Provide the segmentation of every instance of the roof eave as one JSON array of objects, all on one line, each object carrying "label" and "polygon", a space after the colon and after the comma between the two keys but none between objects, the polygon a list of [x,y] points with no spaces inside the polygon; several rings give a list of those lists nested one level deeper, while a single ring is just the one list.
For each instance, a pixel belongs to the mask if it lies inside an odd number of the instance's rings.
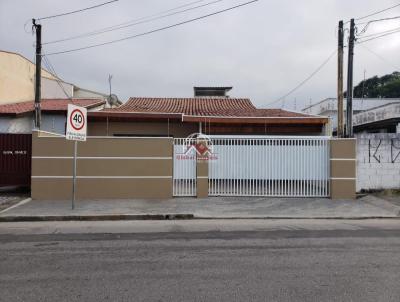
[{"label": "roof eave", "polygon": [[91,117],[113,117],[127,119],[137,118],[142,119],[169,119],[167,118],[174,119],[182,119],[182,114],[178,113],[153,113],[131,112],[109,111],[94,111],[92,112],[88,112],[88,116]]},{"label": "roof eave", "polygon": [[182,122],[209,122],[225,124],[328,124],[328,118],[320,117],[239,117],[231,116],[227,117],[219,116],[212,117],[208,116],[194,116],[182,115]]}]

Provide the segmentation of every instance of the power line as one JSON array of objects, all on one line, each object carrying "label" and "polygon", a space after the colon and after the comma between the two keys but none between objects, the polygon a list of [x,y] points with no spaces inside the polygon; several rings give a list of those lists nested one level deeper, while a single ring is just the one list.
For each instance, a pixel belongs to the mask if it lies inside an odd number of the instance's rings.
[{"label": "power line", "polygon": [[371,20],[367,22],[362,23],[358,23],[357,25],[366,24],[362,30],[358,33],[356,34],[359,36],[366,32],[370,24],[378,22],[391,20],[398,19],[400,18],[400,16],[397,16],[393,17],[383,18],[381,19]]},{"label": "power line", "polygon": [[359,25],[368,24],[377,22],[391,20],[400,18],[400,16],[395,16],[393,17],[389,17],[378,19],[376,19],[364,22],[358,23],[356,24]]},{"label": "power line", "polygon": [[379,58],[381,60],[389,65],[390,65],[397,70],[400,71],[400,67],[397,66],[393,64],[383,57],[374,51],[364,45],[360,45],[360,46],[368,51],[372,54]]},{"label": "power line", "polygon": [[[154,17],[185,7],[202,2],[206,1],[204,0],[196,0],[198,1],[193,1],[189,3],[182,5],[166,10],[162,11],[158,13],[138,18],[134,19],[124,22],[111,26],[106,27],[93,31],[91,31],[81,35],[77,35],[66,39],[73,39],[78,38],[87,34],[93,34],[104,31],[105,30],[117,28],[117,27],[127,25],[136,22],[148,19]],[[51,41],[43,44],[55,43],[58,42],[62,42],[57,40],[58,41]]]},{"label": "power line", "polygon": [[81,12],[92,9],[100,7],[111,3],[119,1],[120,0],[110,0],[112,1],[105,2],[100,4],[85,8],[73,11],[68,12],[55,15],[48,16],[36,19],[38,21],[54,18],[59,17],[76,13]]},{"label": "power line", "polygon": [[397,4],[393,6],[389,7],[379,11],[374,12],[365,16],[360,17],[355,19],[356,21],[364,19],[381,13],[392,9],[397,7],[400,6],[400,2],[399,4]]},{"label": "power line", "polygon": [[56,82],[62,90],[65,95],[68,99],[72,100],[72,96],[69,96],[61,82],[61,81],[58,76],[53,66],[50,61],[47,57],[48,56],[43,55],[43,61],[46,66],[51,73],[55,76],[55,80]]},{"label": "power line", "polygon": [[200,3],[206,1],[204,0],[196,0],[198,1],[193,1],[186,4],[175,7],[170,9],[164,10],[160,12],[150,15],[142,17],[128,21],[112,26],[104,28],[104,29],[108,28],[112,28],[118,26],[128,24],[145,19],[146,19],[160,15],[166,13],[179,9],[185,7],[190,6],[194,4]]},{"label": "power line", "polygon": [[358,42],[356,43],[359,44],[360,44],[373,40],[383,37],[394,34],[400,32],[400,30],[395,30],[397,31],[394,31],[384,34],[373,37],[365,40],[361,40]]},{"label": "power line", "polygon": [[58,85],[61,89],[67,98],[72,100],[72,96],[71,96],[66,92],[64,87],[61,82],[61,81],[55,71],[53,66],[50,62],[48,58],[45,55],[44,58],[44,63],[50,72],[54,75],[55,75],[55,80]]},{"label": "power line", "polygon": [[313,77],[325,66],[336,53],[337,51],[337,49],[335,49],[329,56],[326,60],[324,60],[322,64],[315,70],[305,79],[296,86],[291,90],[287,93],[281,97],[272,102],[271,102],[266,105],[270,105],[280,101],[283,99],[284,99],[297,90],[310,80]]},{"label": "power line", "polygon": [[400,18],[400,16],[393,16],[395,17],[390,17],[379,19],[372,20],[364,22],[357,23],[357,25],[361,25],[366,24],[364,28],[365,28],[372,23],[384,21],[388,21],[398,19]]},{"label": "power line", "polygon": [[[43,43],[41,44],[43,45],[57,43],[77,39],[101,34],[137,25],[150,22],[178,14],[196,9],[214,4],[225,0],[216,0],[201,5],[189,8],[175,12],[163,15],[156,17],[144,19],[143,17],[138,19],[127,22],[122,23],[110,27],[106,27],[98,30],[89,32],[82,34],[62,39],[55,40]],[[201,0],[202,3],[205,0]]]},{"label": "power line", "polygon": [[204,15],[184,21],[167,26],[159,28],[153,30],[138,34],[129,36],[123,38],[110,41],[102,43],[90,45],[89,46],[77,48],[56,52],[45,54],[47,56],[73,52],[91,48],[102,46],[119,42],[126,40],[135,38],[147,35],[164,30],[172,28],[192,22],[225,12],[241,7],[245,6],[258,1],[259,0],[254,0],[243,3],[221,10],[208,14]]},{"label": "power line", "polygon": [[363,39],[365,38],[374,36],[387,33],[400,29],[400,27],[398,27],[388,30],[380,32],[374,33],[368,35],[364,35],[359,39]]}]

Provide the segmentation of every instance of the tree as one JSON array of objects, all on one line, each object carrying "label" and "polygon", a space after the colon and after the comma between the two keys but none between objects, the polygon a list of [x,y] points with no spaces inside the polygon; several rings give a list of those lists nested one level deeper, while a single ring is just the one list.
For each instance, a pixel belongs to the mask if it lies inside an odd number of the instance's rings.
[{"label": "tree", "polygon": [[381,77],[375,76],[360,82],[357,86],[354,87],[354,97],[357,98],[400,98],[400,72],[395,71],[391,74],[388,74]]}]

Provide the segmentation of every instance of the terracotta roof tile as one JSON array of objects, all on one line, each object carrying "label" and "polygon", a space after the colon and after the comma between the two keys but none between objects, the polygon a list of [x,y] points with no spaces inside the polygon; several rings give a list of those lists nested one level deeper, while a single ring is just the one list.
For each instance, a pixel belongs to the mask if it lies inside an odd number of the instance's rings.
[{"label": "terracotta roof tile", "polygon": [[[48,99],[41,99],[41,107],[42,111],[67,111],[68,104],[72,104],[83,107],[89,108],[93,107],[97,105],[101,105],[105,103],[105,101],[101,99]],[[15,115],[22,114],[34,111],[34,101],[28,101],[24,102],[14,103],[0,105],[0,115]]]},{"label": "terracotta roof tile", "polygon": [[113,112],[124,112],[147,113],[176,113],[193,116],[246,117],[306,117],[310,115],[278,109],[257,109],[248,98],[243,98],[158,98],[136,97],[130,99],[118,108],[109,109],[105,109],[102,111]]},{"label": "terracotta roof tile", "polygon": [[211,113],[216,113],[228,110],[254,110],[255,108],[249,99],[218,98],[130,98],[127,102],[118,108],[110,109],[110,111],[139,112],[144,112],[148,113],[152,112],[167,113],[181,113],[187,115],[207,115]]}]

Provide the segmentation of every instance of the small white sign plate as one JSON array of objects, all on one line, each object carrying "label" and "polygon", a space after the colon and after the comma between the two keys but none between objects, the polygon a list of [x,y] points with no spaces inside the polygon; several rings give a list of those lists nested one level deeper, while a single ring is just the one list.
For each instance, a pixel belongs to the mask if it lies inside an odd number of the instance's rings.
[{"label": "small white sign plate", "polygon": [[82,107],[76,106],[68,103],[67,126],[66,135],[66,139],[69,140],[86,141],[87,125],[87,109]]}]

